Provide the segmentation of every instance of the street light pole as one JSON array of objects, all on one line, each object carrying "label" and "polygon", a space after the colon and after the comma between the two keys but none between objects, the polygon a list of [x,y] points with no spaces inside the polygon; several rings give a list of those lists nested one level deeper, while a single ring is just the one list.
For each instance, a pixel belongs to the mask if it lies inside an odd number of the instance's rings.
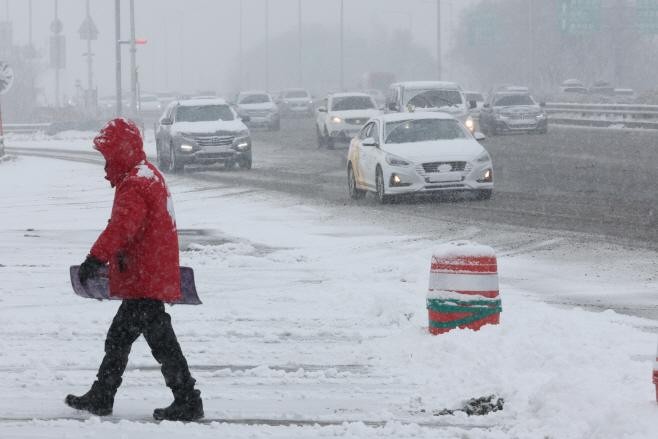
[{"label": "street light pole", "polygon": [[442,78],[442,64],[441,57],[442,59],[441,40],[441,0],[437,0],[437,6],[436,4],[437,14],[437,72],[439,82]]},{"label": "street light pole", "polygon": [[302,88],[302,17],[301,4],[301,0],[298,0],[298,35],[299,57],[299,71],[298,86]]},{"label": "street light pole", "polygon": [[115,0],[115,37],[116,41],[115,46],[116,74],[115,72],[116,88],[116,113],[117,117],[122,117],[122,102],[121,71],[121,64],[120,35],[120,0]]},{"label": "street light pole", "polygon": [[130,42],[131,64],[131,111],[134,116],[138,115],[137,114],[137,91],[136,86],[137,82],[136,59],[135,36],[135,29],[134,6],[134,0],[130,0]]},{"label": "street light pole", "polygon": [[[58,40],[57,49],[56,48],[57,53],[57,64],[55,70],[56,83],[55,86],[55,101],[56,107],[60,107],[59,94],[59,62],[61,57],[60,50],[61,47]],[[58,0],[55,0],[55,21],[59,20],[58,19]]]},{"label": "street light pole", "polygon": [[340,17],[340,92],[344,91],[344,0],[341,0]]},{"label": "street light pole", "polygon": [[93,88],[92,79],[93,75],[92,66],[91,39],[91,21],[89,5],[89,0],[86,0],[86,8],[87,30],[87,53],[88,75],[88,86],[89,94],[90,96]]},{"label": "street light pole", "polygon": [[266,0],[266,4],[265,6],[266,10],[266,14],[265,21],[266,19],[265,28],[266,34],[265,38],[266,42],[266,46],[265,69],[265,91],[268,92],[269,90],[269,0]]},{"label": "street light pole", "polygon": [[242,20],[242,0],[240,0],[239,5],[240,10],[239,11],[239,70],[238,87],[241,91],[243,88],[243,50],[242,46],[243,42],[242,39],[243,35]]}]

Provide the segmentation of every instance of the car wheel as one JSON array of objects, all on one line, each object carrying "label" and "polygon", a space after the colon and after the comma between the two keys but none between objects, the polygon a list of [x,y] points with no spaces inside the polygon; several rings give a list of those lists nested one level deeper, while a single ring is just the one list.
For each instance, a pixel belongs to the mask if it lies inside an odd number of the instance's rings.
[{"label": "car wheel", "polygon": [[360,199],[364,198],[366,194],[365,190],[358,189],[357,184],[355,179],[355,175],[353,167],[351,161],[348,167],[348,183],[349,193],[352,199]]},{"label": "car wheel", "polygon": [[161,150],[161,147],[159,143],[156,143],[157,165],[158,169],[164,172],[168,171],[167,166],[168,165],[164,155]]},{"label": "car wheel", "polygon": [[248,170],[252,168],[252,157],[250,156],[243,158],[239,161],[240,168]]},{"label": "car wheel", "polygon": [[277,121],[268,127],[270,131],[280,131],[280,120],[277,120]]},{"label": "car wheel", "polygon": [[318,127],[316,125],[316,132],[317,138],[318,148],[322,149],[325,145],[324,139]]},{"label": "car wheel", "polygon": [[479,200],[485,201],[490,199],[492,195],[493,191],[492,189],[478,189],[476,193],[476,198]]},{"label": "car wheel", "polygon": [[385,189],[385,183],[381,167],[378,167],[376,173],[376,182],[377,196],[380,204],[389,204],[393,199],[392,195],[387,195]]},{"label": "car wheel", "polygon": [[180,163],[175,154],[173,145],[171,145],[170,150],[168,168],[170,172],[175,173],[182,172],[184,169],[184,164]]},{"label": "car wheel", "polygon": [[330,136],[326,127],[325,128],[325,139],[324,139],[327,149],[334,149],[334,141]]}]

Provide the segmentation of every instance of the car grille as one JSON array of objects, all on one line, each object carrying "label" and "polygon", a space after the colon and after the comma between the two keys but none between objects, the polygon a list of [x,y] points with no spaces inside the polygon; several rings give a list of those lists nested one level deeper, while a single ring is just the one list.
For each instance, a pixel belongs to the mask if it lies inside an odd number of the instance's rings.
[{"label": "car grille", "polygon": [[233,136],[197,136],[199,137],[194,137],[194,141],[200,146],[227,146],[232,145],[234,138]]},{"label": "car grille", "polygon": [[270,111],[253,110],[252,111],[248,111],[248,113],[250,116],[259,117],[264,117],[268,116],[269,112]]},{"label": "car grille", "polygon": [[199,154],[198,157],[202,159],[218,159],[229,158],[233,158],[235,154],[232,152],[225,152],[221,153],[207,153]]},{"label": "car grille", "polygon": [[344,120],[347,124],[363,126],[368,120],[368,118],[348,118]]},{"label": "car grille", "polygon": [[523,115],[514,114],[509,116],[509,120],[516,121],[521,121],[519,120],[528,121],[535,121],[537,117],[533,114],[529,114]]},{"label": "car grille", "polygon": [[465,171],[467,162],[461,161],[456,161],[454,162],[439,162],[423,163],[417,167],[417,171],[422,175],[428,173],[435,173],[439,172],[438,168],[442,165],[446,164],[451,166],[453,172]]},{"label": "car grille", "polygon": [[306,107],[307,105],[308,104],[300,103],[290,103],[291,107]]}]

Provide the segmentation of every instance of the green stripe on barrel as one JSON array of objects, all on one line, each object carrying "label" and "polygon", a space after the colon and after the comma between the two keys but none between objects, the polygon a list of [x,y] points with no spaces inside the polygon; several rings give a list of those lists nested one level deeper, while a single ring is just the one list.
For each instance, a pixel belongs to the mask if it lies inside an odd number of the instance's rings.
[{"label": "green stripe on barrel", "polygon": [[429,325],[434,328],[447,329],[467,325],[490,316],[494,314],[502,312],[502,303],[500,299],[488,300],[473,300],[441,299],[427,299],[427,308],[432,311],[443,314],[461,314],[465,313],[469,314],[474,313],[473,315],[458,319],[446,322],[440,322],[430,321]]}]

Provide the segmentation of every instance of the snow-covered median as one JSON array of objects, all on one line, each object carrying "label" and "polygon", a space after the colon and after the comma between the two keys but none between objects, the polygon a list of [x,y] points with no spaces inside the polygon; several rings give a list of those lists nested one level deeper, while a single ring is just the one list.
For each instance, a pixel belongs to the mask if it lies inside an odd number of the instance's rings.
[{"label": "snow-covered median", "polygon": [[[473,235],[473,227],[445,223],[443,232],[430,239],[380,221],[367,206],[322,207],[270,192],[225,187],[168,176],[182,238],[190,242],[181,253],[181,263],[195,268],[197,287],[204,306],[167,308],[202,394],[208,423],[185,425],[178,423],[145,424],[155,407],[167,406],[172,397],[145,342],[141,339],[134,345],[112,417],[100,419],[73,411],[62,403],[66,393],[84,393],[93,380],[103,353],[104,337],[118,304],[77,298],[70,289],[68,266],[81,263],[109,216],[113,193],[98,166],[29,157],[3,164],[0,172],[0,437],[173,437],[304,438],[326,436],[361,437],[555,438],[658,438],[658,411],[651,376],[656,347],[656,322],[606,311],[601,313],[555,307],[538,300],[532,284],[560,293],[621,294],[631,286],[636,294],[651,292],[633,280],[637,267],[622,266],[603,274],[599,257],[544,256],[540,264],[531,254],[508,250],[499,252],[502,306],[501,325],[484,327],[481,331],[455,330],[440,336],[428,335],[425,303],[432,250],[439,243]],[[471,398],[491,395],[505,399],[504,409],[486,416],[433,416],[442,409],[457,409]],[[307,426],[234,425],[220,422],[245,419],[303,423]],[[506,236],[480,234],[479,238],[495,248]],[[576,276],[583,270],[604,276],[598,281]],[[620,249],[609,247],[600,252],[624,256]],[[654,255],[644,250],[643,259]]]}]

